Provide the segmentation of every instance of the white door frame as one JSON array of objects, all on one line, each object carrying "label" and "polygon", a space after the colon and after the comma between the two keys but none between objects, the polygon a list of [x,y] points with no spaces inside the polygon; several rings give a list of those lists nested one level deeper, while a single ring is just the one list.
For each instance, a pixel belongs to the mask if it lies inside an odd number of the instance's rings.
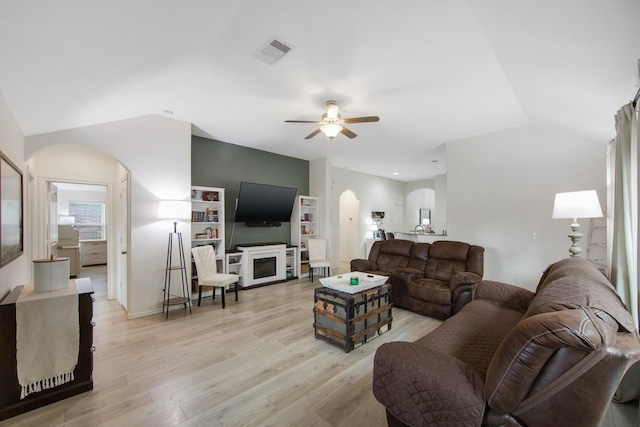
[{"label": "white door frame", "polygon": [[[39,177],[39,183],[38,212],[39,220],[35,227],[39,230],[48,230],[47,225],[49,221],[47,217],[49,210],[48,204],[49,204],[48,192],[49,184],[56,182],[103,186],[107,188],[107,196],[105,206],[105,225],[107,232],[107,298],[112,299],[116,297],[117,291],[117,274],[113,274],[118,270],[114,267],[112,253],[112,239],[113,233],[110,232],[111,227],[117,227],[116,221],[116,217],[113,213],[115,205],[114,201],[112,184],[108,182],[104,182],[83,180],[76,180],[61,178]],[[49,238],[46,236],[41,236],[38,240],[38,247],[35,254],[36,257],[51,251],[48,246]]]},{"label": "white door frame", "polygon": [[127,312],[128,311],[129,301],[129,297],[128,287],[130,282],[129,277],[130,271],[129,267],[130,261],[129,249],[130,235],[130,198],[129,175],[127,174],[120,182],[119,196],[118,221],[118,286],[117,298],[119,302]]}]

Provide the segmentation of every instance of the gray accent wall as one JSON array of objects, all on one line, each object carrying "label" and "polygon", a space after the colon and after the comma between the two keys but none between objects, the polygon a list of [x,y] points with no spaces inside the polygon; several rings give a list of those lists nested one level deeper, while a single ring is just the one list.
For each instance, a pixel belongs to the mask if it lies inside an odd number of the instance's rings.
[{"label": "gray accent wall", "polygon": [[248,227],[243,223],[234,223],[235,213],[235,205],[241,181],[298,188],[298,195],[309,195],[309,161],[299,159],[201,137],[193,136],[191,154],[191,185],[218,187],[225,188],[225,199],[226,203],[225,214],[226,239],[225,246],[227,250],[233,249],[239,244],[278,242],[290,243],[290,223],[282,223],[282,227]]}]

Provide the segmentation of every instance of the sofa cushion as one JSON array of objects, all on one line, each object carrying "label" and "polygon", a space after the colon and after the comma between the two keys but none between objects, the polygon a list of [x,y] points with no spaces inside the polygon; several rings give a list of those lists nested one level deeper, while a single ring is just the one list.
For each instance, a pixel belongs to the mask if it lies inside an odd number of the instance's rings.
[{"label": "sofa cushion", "polygon": [[417,300],[430,302],[436,304],[444,304],[451,305],[451,294],[452,292],[448,282],[432,279],[420,279],[418,280],[414,280],[409,286],[409,297]]},{"label": "sofa cushion", "polygon": [[425,273],[425,277],[449,282],[454,274],[466,271],[467,257],[470,245],[465,243],[449,241],[438,241],[431,244],[429,251],[429,257],[426,264]]},{"label": "sofa cushion", "polygon": [[427,261],[429,257],[429,253],[431,244],[429,243],[414,243],[411,249],[410,259],[409,261],[408,268],[418,271],[421,276],[425,270]]},{"label": "sofa cushion", "polygon": [[409,261],[408,257],[398,256],[400,255],[381,254],[378,259],[378,265],[379,271],[383,271],[388,273],[392,273],[399,268],[407,267]]},{"label": "sofa cushion", "polygon": [[408,266],[413,242],[399,239],[390,240],[384,241],[384,246],[382,241],[374,243],[369,256],[369,260],[375,260],[378,271],[382,271],[388,273],[392,273],[399,268],[406,267]]},{"label": "sofa cushion", "polygon": [[429,347],[446,354],[451,355],[470,365],[484,377],[494,353],[503,339],[522,317],[522,312],[507,306],[488,300],[475,300],[461,308],[459,313],[449,318],[433,331],[416,341],[416,344]]}]

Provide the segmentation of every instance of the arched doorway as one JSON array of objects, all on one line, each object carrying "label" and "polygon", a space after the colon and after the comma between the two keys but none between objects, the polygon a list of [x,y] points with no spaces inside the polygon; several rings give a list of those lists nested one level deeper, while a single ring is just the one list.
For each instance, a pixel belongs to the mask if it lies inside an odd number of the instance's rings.
[{"label": "arched doorway", "polygon": [[122,200],[122,181],[128,182],[129,172],[120,162],[103,152],[86,146],[68,145],[56,145],[39,151],[27,160],[29,178],[28,195],[30,202],[29,222],[31,241],[31,259],[49,256],[52,250],[50,237],[52,227],[57,227],[58,214],[51,211],[50,194],[51,183],[59,182],[106,187],[105,208],[105,231],[107,288],[106,295],[108,299],[117,299],[126,310],[128,306],[127,295],[128,264],[119,256],[120,242],[128,240],[129,230],[122,230],[121,223],[127,224],[128,209],[124,218],[122,206],[128,206],[128,199]]},{"label": "arched doorway", "polygon": [[339,215],[340,257],[340,263],[343,264],[347,263],[352,259],[361,257],[360,250],[360,202],[351,190],[346,190],[340,195],[339,202]]},{"label": "arched doorway", "polygon": [[[436,201],[436,195],[435,190],[427,188],[420,188],[413,191],[407,195],[406,200],[405,222],[407,229],[412,230],[416,225],[421,224],[420,217],[420,210],[425,209],[430,210],[432,220],[436,217],[437,210]],[[434,223],[432,222],[428,225],[434,225]]]}]

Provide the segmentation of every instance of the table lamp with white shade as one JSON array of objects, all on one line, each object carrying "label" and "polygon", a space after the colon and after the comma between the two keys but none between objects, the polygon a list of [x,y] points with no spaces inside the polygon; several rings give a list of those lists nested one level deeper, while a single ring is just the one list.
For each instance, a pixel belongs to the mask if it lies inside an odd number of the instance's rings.
[{"label": "table lamp with white shade", "polygon": [[571,232],[568,236],[572,242],[572,246],[569,248],[570,256],[576,258],[581,256],[582,250],[578,245],[578,241],[584,236],[580,231],[580,224],[577,222],[578,218],[595,218],[603,216],[599,201],[595,190],[582,191],[559,193],[556,194],[553,210],[552,218],[557,219],[573,219],[571,226]]},{"label": "table lamp with white shade", "polygon": [[370,229],[372,232],[372,238],[374,238],[374,239],[378,237],[378,226],[375,222],[371,224]]}]

